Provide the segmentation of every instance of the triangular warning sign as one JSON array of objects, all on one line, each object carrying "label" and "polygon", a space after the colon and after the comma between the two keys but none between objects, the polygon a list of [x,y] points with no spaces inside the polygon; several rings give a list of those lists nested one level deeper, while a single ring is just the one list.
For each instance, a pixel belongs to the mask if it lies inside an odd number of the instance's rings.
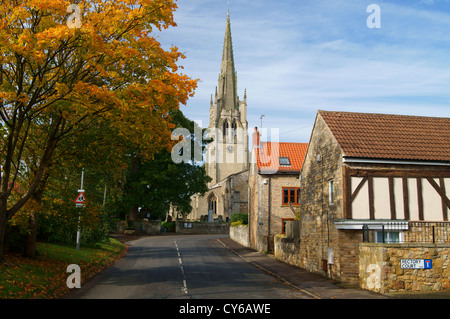
[{"label": "triangular warning sign", "polygon": [[84,204],[86,200],[85,196],[83,192],[80,192],[76,200],[75,199],[75,203]]}]

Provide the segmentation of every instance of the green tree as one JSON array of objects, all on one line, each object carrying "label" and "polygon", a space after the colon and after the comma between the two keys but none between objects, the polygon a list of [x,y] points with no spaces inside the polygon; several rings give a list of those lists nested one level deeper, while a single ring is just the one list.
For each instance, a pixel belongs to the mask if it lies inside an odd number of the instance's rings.
[{"label": "green tree", "polygon": [[[212,179],[206,174],[205,167],[195,162],[193,158],[189,161],[179,163],[175,163],[172,158],[172,153],[168,150],[163,150],[154,156],[154,160],[145,160],[133,154],[130,160],[131,162],[121,198],[117,203],[123,217],[127,211],[131,220],[135,220],[139,207],[149,212],[155,216],[165,216],[171,205],[176,206],[179,210],[185,214],[189,213],[192,209],[191,204],[191,195],[198,193],[203,194],[208,190],[207,183]],[[195,136],[196,129],[195,127],[196,123],[187,119],[180,111],[176,111],[171,115],[178,128],[184,128],[190,133],[191,149],[194,150],[196,144],[200,143],[201,149],[204,149],[205,145],[200,136]],[[179,155],[183,156],[182,149]]]},{"label": "green tree", "polygon": [[[82,21],[78,27],[72,28],[68,22],[67,0],[30,1],[3,1],[0,10],[0,163],[2,170],[0,181],[0,261],[3,256],[3,243],[6,224],[38,193],[44,189],[56,156],[63,140],[89,129],[100,121],[107,121],[117,134],[127,140],[141,158],[151,157],[162,149],[170,147],[170,133],[173,128],[169,113],[185,104],[196,88],[198,82],[179,72],[178,60],[184,57],[175,46],[166,51],[152,34],[152,30],[174,26],[173,13],[177,7],[174,0],[126,1],[80,0],[76,2],[82,14]],[[35,162],[31,167],[23,164],[31,159]],[[15,191],[18,186],[22,191]]]}]

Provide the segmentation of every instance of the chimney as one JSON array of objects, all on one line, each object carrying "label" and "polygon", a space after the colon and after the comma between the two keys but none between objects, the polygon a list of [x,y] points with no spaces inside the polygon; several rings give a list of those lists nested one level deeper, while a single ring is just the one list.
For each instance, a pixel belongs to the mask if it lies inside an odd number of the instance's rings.
[{"label": "chimney", "polygon": [[254,129],[253,137],[252,135],[253,141],[253,148],[259,148],[260,144],[260,132],[259,134],[258,129],[256,126]]}]

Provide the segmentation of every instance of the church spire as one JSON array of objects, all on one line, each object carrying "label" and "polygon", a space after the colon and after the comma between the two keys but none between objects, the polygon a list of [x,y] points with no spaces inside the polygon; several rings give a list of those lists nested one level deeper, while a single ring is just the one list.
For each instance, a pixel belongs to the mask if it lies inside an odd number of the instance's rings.
[{"label": "church spire", "polygon": [[237,104],[237,100],[236,75],[234,61],[231,32],[230,15],[228,10],[227,15],[226,30],[225,34],[222,59],[221,70],[219,77],[219,91],[218,98],[221,103],[221,108],[230,109],[234,109]]}]

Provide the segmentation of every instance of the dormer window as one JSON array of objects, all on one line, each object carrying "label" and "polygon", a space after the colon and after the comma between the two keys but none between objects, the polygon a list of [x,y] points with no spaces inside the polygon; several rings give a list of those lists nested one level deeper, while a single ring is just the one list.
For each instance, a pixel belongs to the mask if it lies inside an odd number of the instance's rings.
[{"label": "dormer window", "polygon": [[279,163],[281,167],[290,167],[291,165],[290,161],[288,157],[279,157]]}]

